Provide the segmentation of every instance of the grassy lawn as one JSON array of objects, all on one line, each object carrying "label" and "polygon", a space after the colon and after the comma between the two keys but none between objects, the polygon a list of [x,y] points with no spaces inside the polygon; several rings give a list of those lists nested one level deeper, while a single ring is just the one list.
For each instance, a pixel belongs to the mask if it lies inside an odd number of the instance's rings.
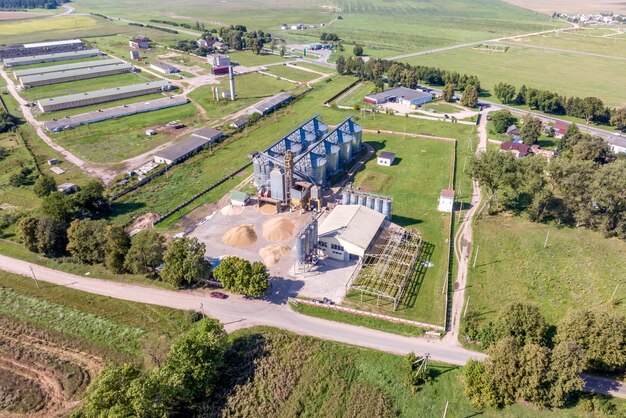
[{"label": "grassy lawn", "polygon": [[[344,303],[348,305],[433,324],[441,325],[444,317],[445,301],[441,292],[447,272],[447,259],[450,216],[437,211],[437,202],[441,190],[450,186],[454,153],[454,145],[449,142],[384,135],[364,135],[364,141],[376,148],[378,152],[382,150],[396,152],[396,161],[392,167],[377,166],[376,159],[370,160],[354,179],[354,187],[369,192],[393,197],[392,222],[407,228],[415,228],[420,231],[427,249],[424,261],[431,261],[435,266],[425,270],[424,276],[418,278],[414,291],[408,291],[396,312],[386,311],[360,302],[361,295],[356,292],[350,292]],[[376,300],[364,296],[364,300],[371,304],[376,304]]]},{"label": "grassy lawn", "polygon": [[351,94],[343,97],[343,99],[337,102],[338,105],[347,106],[351,107],[358,104],[360,106],[369,106],[363,102],[364,97],[374,91],[374,84],[368,81],[362,83],[359,87],[353,90]]},{"label": "grassy lawn", "polygon": [[248,50],[249,51],[235,51],[228,53],[231,59],[231,63],[238,65],[249,67],[260,66],[268,64],[277,63],[287,61],[287,59],[275,54],[265,53],[257,54],[253,52]]},{"label": "grassy lawn", "polygon": [[16,21],[6,21],[0,22],[0,36],[19,35],[27,35],[34,32],[44,32],[58,30],[63,28],[74,29],[85,29],[90,28],[96,25],[98,21],[94,18],[89,16],[65,16],[52,19],[32,19]]},{"label": "grassy lawn", "polygon": [[207,112],[210,119],[214,120],[247,107],[269,96],[274,95],[282,91],[290,91],[295,89],[296,85],[290,82],[283,80],[279,80],[269,76],[255,73],[236,76],[236,86],[237,100],[233,102],[228,99],[222,98],[217,103],[213,98],[212,88],[219,87],[220,93],[229,90],[229,82],[227,77],[222,78],[221,84],[217,86],[213,85],[202,86],[195,89],[189,94],[190,98],[202,106]]},{"label": "grassy lawn", "polygon": [[441,101],[434,102],[428,103],[422,106],[422,110],[430,111],[434,111],[434,112],[443,114],[448,113],[452,114],[453,113],[457,113],[466,109]]},{"label": "grassy lawn", "polygon": [[[537,304],[550,323],[556,323],[571,309],[584,307],[589,308],[604,306],[621,314],[626,314],[626,305],[623,301],[625,283],[626,267],[621,261],[626,250],[626,243],[617,239],[606,239],[599,233],[584,229],[558,228],[554,226],[534,223],[504,214],[495,217],[487,216],[475,224],[475,243],[480,246],[476,269],[470,269],[468,292],[470,299],[469,311],[480,315],[481,320],[492,320],[502,308],[513,302],[524,301]],[[618,283],[620,288],[615,296],[623,300],[619,304],[607,304]],[[542,247],[549,232],[547,248]]]},{"label": "grassy lawn", "polygon": [[[478,76],[483,87],[490,89],[499,82],[506,82],[514,85],[518,88],[525,84],[529,87],[545,89],[569,96],[595,96],[601,98],[608,106],[620,106],[626,104],[621,88],[626,82],[626,65],[623,61],[559,52],[543,50],[521,46],[511,46],[506,53],[491,53],[464,48],[411,58],[405,61],[419,65],[434,66]],[[602,78],[597,76],[603,74]]]},{"label": "grassy lawn", "polygon": [[385,321],[379,319],[356,315],[328,309],[301,304],[297,306],[290,304],[291,308],[297,312],[306,315],[333,321],[375,329],[386,332],[407,336],[417,336],[423,334],[423,330],[412,326]]},{"label": "grassy lawn", "polygon": [[44,86],[20,90],[20,95],[27,100],[31,101],[35,101],[40,99],[99,90],[135,84],[141,84],[150,81],[154,81],[156,77],[143,73],[138,74],[134,73],[127,73],[91,79],[81,80]]},{"label": "grassy lawn", "polygon": [[[474,416],[531,418],[586,416],[581,407],[575,405],[566,409],[551,411],[528,406],[516,405],[500,410],[472,408],[463,393],[461,378],[462,368],[434,362],[428,363],[435,383],[422,386],[416,394],[406,383],[407,368],[404,357],[296,335],[271,328],[252,328],[231,334],[232,345],[226,356],[227,371],[218,382],[216,392],[206,400],[206,407],[216,415],[233,416],[311,417],[316,416],[333,416],[374,418],[390,416],[407,417],[441,417],[448,401],[447,417],[453,418]],[[618,416],[625,408],[624,401],[616,400]]]},{"label": "grassy lawn", "polygon": [[314,64],[307,62],[298,62],[296,65],[299,67],[305,68],[325,74],[331,74],[335,72],[333,69],[319,65]]},{"label": "grassy lawn", "polygon": [[150,150],[159,145],[174,139],[177,132],[169,134],[161,132],[154,136],[146,136],[145,128],[163,124],[177,119],[189,126],[196,126],[204,121],[201,115],[197,114],[197,109],[191,103],[160,110],[133,115],[78,127],[74,129],[52,134],[54,139],[60,144],[85,159],[96,163],[116,163]]},{"label": "grassy lawn", "polygon": [[599,37],[583,36],[589,34],[589,30],[579,30],[574,32],[558,33],[558,35],[551,33],[538,36],[523,38],[518,42],[522,45],[532,45],[589,53],[620,57],[626,58],[626,41],[617,37]]},{"label": "grassy lawn", "polygon": [[280,66],[273,66],[268,68],[267,72],[274,74],[282,78],[305,83],[306,82],[316,79],[320,77],[320,75],[306,71],[301,70],[296,67]]},{"label": "grassy lawn", "polygon": [[[35,162],[32,157],[24,147],[18,135],[14,133],[6,133],[0,135],[0,147],[8,151],[9,155],[0,161],[0,203],[10,204],[15,206],[15,210],[30,210],[39,207],[40,200],[32,191],[32,187],[25,185],[18,187],[13,187],[9,185],[9,180],[13,175],[17,174],[24,168],[29,168],[35,171]],[[37,175],[34,173],[29,176],[33,182]]]}]

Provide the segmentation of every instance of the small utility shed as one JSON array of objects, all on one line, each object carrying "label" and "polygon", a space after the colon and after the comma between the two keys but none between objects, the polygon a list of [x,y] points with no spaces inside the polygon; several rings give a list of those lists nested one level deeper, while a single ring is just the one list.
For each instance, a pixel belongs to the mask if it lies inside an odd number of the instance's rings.
[{"label": "small utility shed", "polygon": [[206,147],[222,138],[223,136],[222,132],[212,128],[204,128],[195,132],[190,136],[158,153],[154,156],[154,161],[159,164],[164,164],[171,165],[182,161]]},{"label": "small utility shed", "polygon": [[169,64],[162,62],[158,62],[154,63],[151,63],[150,66],[151,68],[160,72],[164,74],[171,74],[180,72],[181,71],[177,68]]},{"label": "small utility shed", "polygon": [[455,193],[453,189],[443,189],[440,194],[438,205],[438,211],[451,213],[453,210]]},{"label": "small utility shed", "polygon": [[231,192],[230,204],[234,206],[245,206],[249,201],[249,197],[245,192],[237,191],[236,191]]},{"label": "small utility shed", "polygon": [[382,151],[377,158],[377,164],[382,166],[386,166],[388,167],[392,165],[395,160],[395,153],[387,151]]},{"label": "small utility shed", "polygon": [[396,102],[408,107],[413,106],[418,106],[432,101],[432,94],[404,87],[397,87],[395,88],[389,89],[382,92],[368,95],[364,97],[364,102],[375,105],[391,102]]},{"label": "small utility shed", "polygon": [[379,231],[385,222],[385,215],[361,205],[338,205],[328,214],[319,227],[318,233],[319,243],[319,249],[325,256],[342,261],[348,261],[350,255],[363,257],[366,251],[378,235]]}]

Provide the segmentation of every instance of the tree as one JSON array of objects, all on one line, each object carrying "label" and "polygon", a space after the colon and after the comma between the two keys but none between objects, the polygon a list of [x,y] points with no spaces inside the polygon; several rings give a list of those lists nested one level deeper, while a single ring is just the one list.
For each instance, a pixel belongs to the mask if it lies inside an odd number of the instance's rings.
[{"label": "tree", "polygon": [[104,195],[104,187],[101,182],[94,180],[88,183],[77,192],[74,196],[74,201],[79,210],[83,210],[88,216],[92,216],[98,213],[107,207],[108,203]]},{"label": "tree", "polygon": [[529,343],[538,344],[545,344],[548,327],[544,317],[536,306],[522,303],[514,303],[506,308],[499,316],[497,322],[497,327],[500,331],[501,337],[511,337],[521,346]]},{"label": "tree", "polygon": [[108,225],[105,232],[104,259],[104,263],[107,268],[113,272],[118,274],[124,272],[124,261],[130,247],[130,238],[123,228],[115,225]]},{"label": "tree", "polygon": [[142,230],[131,238],[131,245],[125,259],[125,267],[132,272],[136,274],[143,274],[154,273],[156,268],[163,262],[164,242],[164,237],[154,230]]},{"label": "tree", "polygon": [[473,159],[471,166],[472,177],[477,179],[481,185],[487,188],[489,195],[488,202],[491,206],[491,202],[495,200],[497,210],[497,198],[496,194],[498,190],[507,185],[512,181],[515,175],[515,157],[510,153],[504,153],[494,150],[488,150]]},{"label": "tree", "polygon": [[621,131],[626,131],[626,107],[618,109],[614,109],[610,121],[611,126],[613,126],[617,129]]},{"label": "tree", "polygon": [[461,102],[464,106],[472,108],[476,106],[478,102],[478,91],[475,86],[470,84],[465,87],[462,97]]},{"label": "tree", "polygon": [[281,57],[284,57],[286,53],[286,48],[284,44],[282,44],[280,49],[280,53],[279,51]]},{"label": "tree", "polygon": [[39,197],[43,197],[47,196],[53,192],[57,191],[57,186],[56,182],[52,177],[44,175],[40,175],[35,182],[33,189],[34,193]]},{"label": "tree", "polygon": [[227,344],[227,335],[221,324],[217,320],[205,318],[195,324],[189,332],[172,345],[166,364],[160,370],[163,382],[168,386],[171,397],[170,401],[189,405],[196,399],[204,398],[211,393],[215,385],[224,361],[224,355]]},{"label": "tree", "polygon": [[550,394],[550,405],[559,409],[571,400],[574,393],[584,390],[584,382],[580,375],[583,370],[584,364],[584,350],[574,342],[565,341],[556,345],[551,353],[550,360],[550,365],[548,373],[548,378],[551,383]]},{"label": "tree", "polygon": [[582,108],[583,116],[588,124],[604,111],[604,106],[603,101],[595,97],[587,97],[583,99]]},{"label": "tree", "polygon": [[530,114],[526,114],[522,120],[522,126],[520,132],[520,138],[525,145],[531,146],[537,141],[541,134],[542,130],[542,123],[540,119],[532,117]]},{"label": "tree", "polygon": [[363,55],[364,52],[363,49],[360,45],[355,45],[353,49],[353,54],[358,57],[364,56]]},{"label": "tree", "polygon": [[39,220],[36,218],[27,216],[21,219],[18,226],[21,236],[22,242],[27,249],[32,252],[37,252],[38,248],[37,233]]},{"label": "tree", "polygon": [[473,406],[477,408],[486,407],[496,407],[501,404],[501,400],[496,390],[490,382],[487,376],[484,362],[474,360],[470,360],[464,367],[462,376],[464,384],[464,391],[465,395]]},{"label": "tree", "polygon": [[452,84],[448,83],[448,85],[447,83],[442,91],[442,99],[447,102],[453,102],[454,100],[455,86]]},{"label": "tree", "polygon": [[501,109],[491,114],[491,120],[495,133],[502,133],[506,132],[507,128],[513,124],[517,120],[513,116],[510,111],[505,109]]},{"label": "tree", "polygon": [[81,220],[73,220],[67,232],[68,236],[68,241],[67,250],[76,258],[81,262],[87,264],[94,264],[103,262],[105,251],[107,222],[103,220],[98,220],[85,219]]},{"label": "tree", "polygon": [[66,195],[61,192],[54,192],[44,198],[42,202],[43,213],[55,219],[65,222],[69,222],[74,215],[75,212],[73,206]]},{"label": "tree", "polygon": [[496,96],[502,103],[506,104],[511,103],[516,94],[516,90],[514,86],[509,84],[500,82],[494,86],[494,92]]},{"label": "tree", "polygon": [[1,112],[0,115],[0,133],[4,133],[9,131],[15,128],[15,119],[12,115],[7,112]]},{"label": "tree", "polygon": [[225,257],[214,270],[214,277],[223,285],[225,289],[250,296],[257,297],[261,296],[266,291],[269,286],[269,274],[264,264],[259,262],[255,262],[251,264],[247,260],[237,257]]},{"label": "tree", "polygon": [[580,134],[576,137],[567,138],[569,142],[574,144],[571,148],[571,158],[575,160],[584,161],[592,161],[598,164],[605,164],[614,160],[614,156],[610,147],[601,137],[593,136],[586,134]]},{"label": "tree", "polygon": [[134,416],[131,404],[131,399],[128,393],[131,384],[141,376],[141,372],[137,366],[130,364],[126,364],[122,366],[106,366],[100,373],[93,385],[93,390],[87,398],[84,404],[82,412],[87,416],[107,416],[103,413],[108,412],[114,416]]},{"label": "tree", "polygon": [[346,74],[346,61],[342,54],[337,58],[336,65],[336,69],[337,73],[341,75]]},{"label": "tree", "polygon": [[64,255],[67,243],[67,233],[64,222],[48,217],[44,217],[38,220],[36,237],[37,243],[37,251],[42,254],[48,257],[56,257]]},{"label": "tree", "polygon": [[526,104],[527,102],[526,96],[527,94],[527,87],[524,85],[522,85],[515,98],[515,104],[522,105]]},{"label": "tree", "polygon": [[205,255],[206,248],[204,243],[198,242],[197,238],[180,238],[171,241],[168,246],[164,254],[164,265],[161,274],[161,278],[177,287],[196,283],[198,280],[206,278],[210,273],[210,263],[206,260]]},{"label": "tree", "polygon": [[264,43],[262,39],[258,38],[255,38],[253,44],[253,50],[258,56],[262,50]]}]

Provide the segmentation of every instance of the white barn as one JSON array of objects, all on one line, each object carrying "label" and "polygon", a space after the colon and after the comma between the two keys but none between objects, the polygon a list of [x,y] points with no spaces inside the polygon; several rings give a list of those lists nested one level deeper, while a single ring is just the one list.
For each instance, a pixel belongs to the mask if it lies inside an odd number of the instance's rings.
[{"label": "white barn", "polygon": [[455,193],[453,189],[443,189],[440,195],[438,205],[438,211],[451,213],[453,210]]},{"label": "white barn", "polygon": [[390,167],[394,162],[395,160],[395,153],[387,151],[383,151],[378,155],[377,160],[377,165]]}]

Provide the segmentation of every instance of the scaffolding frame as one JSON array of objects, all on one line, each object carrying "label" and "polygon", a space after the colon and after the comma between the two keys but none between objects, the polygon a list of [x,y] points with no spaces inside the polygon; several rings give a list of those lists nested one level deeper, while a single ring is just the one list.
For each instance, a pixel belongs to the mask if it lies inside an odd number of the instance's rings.
[{"label": "scaffolding frame", "polygon": [[422,243],[421,235],[416,230],[409,230],[399,227],[391,227],[384,230],[375,242],[361,259],[346,286],[350,290],[360,292],[363,303],[363,295],[376,296],[376,306],[380,306],[381,299],[391,302],[393,306],[393,311],[397,310],[398,306],[404,295],[408,284],[416,272],[417,263]]}]

